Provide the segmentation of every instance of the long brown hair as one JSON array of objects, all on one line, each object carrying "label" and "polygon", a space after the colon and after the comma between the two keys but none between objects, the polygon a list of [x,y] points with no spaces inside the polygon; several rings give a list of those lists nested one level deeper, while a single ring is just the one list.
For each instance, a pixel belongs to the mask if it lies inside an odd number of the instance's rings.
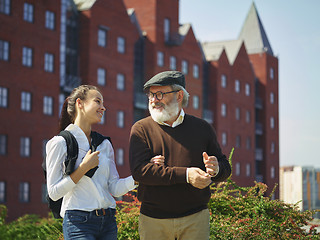
[{"label": "long brown hair", "polygon": [[74,89],[71,93],[65,100],[62,108],[61,111],[59,123],[59,131],[61,131],[65,129],[69,124],[74,123],[76,115],[76,101],[78,98],[82,100],[85,100],[89,91],[91,90],[95,90],[100,92],[101,93],[99,89],[95,86],[91,85],[80,85],[80,86]]}]

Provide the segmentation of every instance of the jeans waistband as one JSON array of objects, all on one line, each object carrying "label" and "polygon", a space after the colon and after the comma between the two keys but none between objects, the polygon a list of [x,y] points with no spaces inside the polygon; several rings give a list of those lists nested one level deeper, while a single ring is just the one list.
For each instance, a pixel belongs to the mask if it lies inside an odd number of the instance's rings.
[{"label": "jeans waistband", "polygon": [[66,211],[73,212],[78,212],[85,213],[92,216],[101,216],[110,215],[114,215],[116,211],[116,209],[110,208],[105,209],[101,208],[103,209],[96,209],[91,211],[77,210],[68,210]]}]

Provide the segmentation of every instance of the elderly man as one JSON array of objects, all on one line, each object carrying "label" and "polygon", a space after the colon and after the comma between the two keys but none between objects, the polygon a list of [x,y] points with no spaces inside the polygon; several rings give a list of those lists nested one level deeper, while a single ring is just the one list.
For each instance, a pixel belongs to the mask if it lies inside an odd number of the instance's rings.
[{"label": "elderly man", "polygon": [[135,123],[132,127],[130,135],[130,151],[129,155],[131,172],[135,180],[139,182],[138,198],[141,202],[141,207],[139,219],[139,232],[141,240],[172,240],[176,239],[183,240],[188,239],[205,240],[209,239],[209,211],[207,207],[210,197],[210,183],[224,181],[231,175],[231,168],[217,141],[215,132],[211,126],[205,121],[196,117],[186,114],[183,109],[187,104],[189,95],[185,88],[185,76],[179,71],[166,71],[158,74],[145,83],[144,88],[148,96],[150,116]]}]

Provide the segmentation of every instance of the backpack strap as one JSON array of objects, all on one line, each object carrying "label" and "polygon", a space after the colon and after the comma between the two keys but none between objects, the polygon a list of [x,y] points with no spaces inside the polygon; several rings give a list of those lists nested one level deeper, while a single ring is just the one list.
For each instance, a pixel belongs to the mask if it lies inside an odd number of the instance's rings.
[{"label": "backpack strap", "polygon": [[66,171],[64,172],[68,175],[75,171],[74,170],[75,164],[78,157],[78,152],[79,150],[77,141],[71,132],[70,132],[66,130],[62,130],[58,135],[58,136],[62,136],[65,139],[67,147],[67,156],[65,162]]},{"label": "backpack strap", "polygon": [[[108,139],[111,143],[111,138],[109,137],[104,136],[97,132],[93,131],[91,133],[91,137],[92,141],[91,144],[91,148],[92,152],[96,151],[97,147],[106,139]],[[92,177],[95,172],[98,168],[98,165],[97,167],[90,169],[85,175],[89,177]]]}]

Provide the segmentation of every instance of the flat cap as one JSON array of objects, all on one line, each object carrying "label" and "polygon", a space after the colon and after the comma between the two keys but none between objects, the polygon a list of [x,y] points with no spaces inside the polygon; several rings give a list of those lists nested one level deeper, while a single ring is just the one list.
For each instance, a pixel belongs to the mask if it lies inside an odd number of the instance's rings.
[{"label": "flat cap", "polygon": [[144,90],[152,86],[165,86],[172,85],[176,84],[182,86],[184,89],[185,87],[185,75],[178,71],[165,71],[159,73],[154,76],[144,84]]}]

